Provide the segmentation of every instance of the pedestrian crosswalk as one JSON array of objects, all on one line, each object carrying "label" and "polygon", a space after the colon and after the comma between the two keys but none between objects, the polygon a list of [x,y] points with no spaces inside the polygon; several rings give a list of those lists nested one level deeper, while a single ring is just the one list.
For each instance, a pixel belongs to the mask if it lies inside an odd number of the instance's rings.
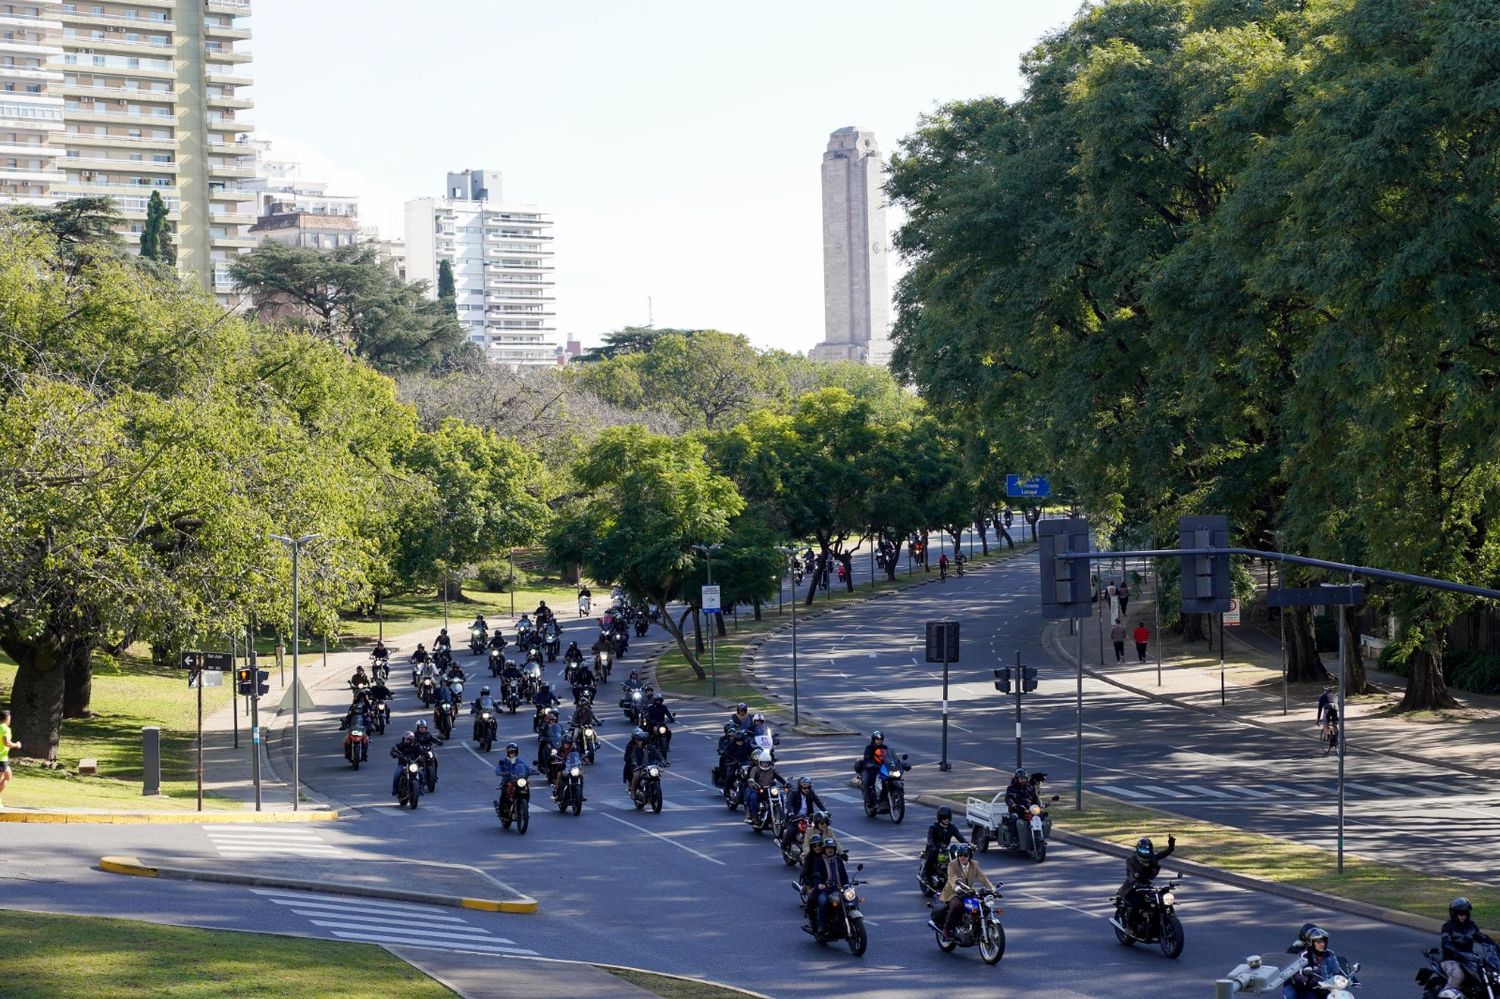
[{"label": "pedestrian crosswalk", "polygon": [[274,889],[251,889],[253,893],[308,920],[310,925],[338,939],[378,944],[418,947],[455,952],[493,955],[536,956],[536,951],[517,946],[515,941],[495,935],[442,907]]},{"label": "pedestrian crosswalk", "polygon": [[244,859],[251,859],[274,856],[291,856],[319,859],[335,859],[350,856],[346,852],[327,843],[311,829],[301,826],[276,824],[272,825],[211,825],[202,827],[210,841],[221,856]]},{"label": "pedestrian crosswalk", "polygon": [[[1278,800],[1327,799],[1329,782],[1324,780],[1314,783],[1282,782],[1226,783],[1202,781],[1197,782],[1160,781],[1149,783],[1115,780],[1089,785],[1090,791],[1131,801],[1220,803],[1247,802],[1273,803]],[[1353,799],[1415,799],[1493,794],[1498,790],[1492,785],[1473,779],[1435,780],[1412,781],[1395,778],[1346,780],[1346,797]]]}]

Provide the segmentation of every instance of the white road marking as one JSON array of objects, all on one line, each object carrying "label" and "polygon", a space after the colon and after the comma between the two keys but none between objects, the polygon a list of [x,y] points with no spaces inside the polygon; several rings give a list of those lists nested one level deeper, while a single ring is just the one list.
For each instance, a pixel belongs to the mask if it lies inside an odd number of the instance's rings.
[{"label": "white road marking", "polygon": [[607,812],[596,809],[595,813],[641,832],[693,854],[698,857],[721,866],[725,866],[724,862],[665,836],[618,817]]},{"label": "white road marking", "polygon": [[1145,784],[1141,784],[1137,786],[1142,790],[1150,792],[1157,795],[1173,798],[1186,798],[1191,797],[1190,795],[1170,789],[1155,785]]},{"label": "white road marking", "polygon": [[1144,799],[1150,796],[1133,790],[1117,786],[1107,786],[1097,785],[1089,788],[1092,791],[1112,796],[1117,795],[1133,799]]},{"label": "white road marking", "polygon": [[1232,798],[1233,796],[1222,791],[1209,788],[1198,785],[1181,785],[1184,789],[1197,792],[1212,798]]},{"label": "white road marking", "polygon": [[1396,797],[1401,796],[1399,792],[1392,791],[1372,785],[1346,781],[1347,788],[1382,797]]}]

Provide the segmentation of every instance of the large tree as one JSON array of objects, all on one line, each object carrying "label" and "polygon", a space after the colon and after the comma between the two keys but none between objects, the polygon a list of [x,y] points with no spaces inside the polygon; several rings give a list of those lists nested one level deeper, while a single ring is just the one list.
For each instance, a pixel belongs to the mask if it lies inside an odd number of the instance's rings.
[{"label": "large tree", "polygon": [[175,265],[177,257],[168,216],[168,209],[159,191],[153,191],[147,205],[146,220],[139,239],[140,256],[167,265]]}]

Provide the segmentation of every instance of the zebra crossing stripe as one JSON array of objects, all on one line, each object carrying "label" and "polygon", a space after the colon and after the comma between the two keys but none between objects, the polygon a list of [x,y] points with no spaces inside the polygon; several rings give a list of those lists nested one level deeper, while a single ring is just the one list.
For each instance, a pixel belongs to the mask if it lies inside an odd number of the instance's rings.
[{"label": "zebra crossing stripe", "polygon": [[1382,797],[1396,797],[1400,796],[1400,792],[1392,791],[1373,785],[1351,782],[1346,782],[1347,788]]},{"label": "zebra crossing stripe", "polygon": [[1181,785],[1184,789],[1198,792],[1209,797],[1222,799],[1235,797],[1233,795],[1220,791],[1196,785]]},{"label": "zebra crossing stripe", "polygon": [[1148,798],[1149,795],[1122,787],[1116,786],[1109,786],[1099,785],[1091,789],[1094,791],[1108,795],[1116,795],[1134,799],[1141,799]]},{"label": "zebra crossing stripe", "polygon": [[1431,790],[1435,793],[1440,795],[1447,796],[1457,793],[1451,786],[1425,782],[1420,782],[1413,785],[1417,787]]},{"label": "zebra crossing stripe", "polygon": [[423,947],[430,949],[487,954],[506,954],[520,956],[536,956],[537,952],[532,950],[495,944],[491,946],[469,943],[461,944],[450,947],[435,947],[432,942],[414,939],[399,932],[382,933],[378,934],[352,933],[339,930],[332,930],[333,935],[342,939],[363,942]]},{"label": "zebra crossing stripe", "polygon": [[1176,790],[1153,785],[1143,784],[1137,786],[1142,790],[1151,792],[1157,795],[1173,798],[1183,798],[1190,797],[1190,795]]}]

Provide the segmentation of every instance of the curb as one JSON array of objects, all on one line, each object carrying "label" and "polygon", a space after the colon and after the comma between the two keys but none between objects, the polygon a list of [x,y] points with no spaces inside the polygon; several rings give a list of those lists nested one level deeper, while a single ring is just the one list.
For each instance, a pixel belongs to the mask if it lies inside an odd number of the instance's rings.
[{"label": "curb", "polygon": [[[1158,693],[1133,686],[1085,665],[1082,670],[1086,675],[1116,688],[1152,701],[1199,712],[1219,719],[1251,726],[1267,731],[1288,734],[1287,727],[1255,720],[1227,710],[1192,703],[1174,695]],[[1369,749],[1365,751],[1421,765],[1454,770],[1485,778],[1500,778],[1500,769],[1475,767],[1459,762],[1435,759],[1419,755],[1386,749]],[[1059,637],[1060,625],[1052,623],[1045,630],[1046,641],[1058,657],[1076,667],[1077,663],[1074,654],[1065,649]],[[1361,745],[1356,738],[1346,738],[1346,746],[1353,748]]]},{"label": "curb", "polygon": [[0,811],[0,823],[107,824],[247,824],[300,823],[331,821],[340,819],[340,812],[332,810],[314,810],[291,812],[213,812],[161,813],[138,811],[90,812],[58,810],[16,811]]},{"label": "curb", "polygon": [[142,863],[137,857],[101,857],[99,869],[109,873],[136,876],[299,890],[312,892],[370,898],[384,898],[398,901],[495,912],[533,914],[539,910],[539,901],[524,894],[513,900],[501,900],[445,895],[300,879],[238,874],[204,869],[150,866]]},{"label": "curb", "polygon": [[[1442,922],[1415,914],[1331,895],[1314,890],[1260,879],[1227,871],[1197,862],[1173,857],[1171,866],[1199,877],[1244,889],[1261,892],[1433,934],[1441,932]],[[1051,838],[1101,854],[1125,858],[1132,853],[1129,848],[1054,826]],[[966,803],[934,795],[920,794],[911,800],[928,807],[948,806],[956,810],[966,809]],[[1161,812],[1171,817],[1175,813]]]}]

